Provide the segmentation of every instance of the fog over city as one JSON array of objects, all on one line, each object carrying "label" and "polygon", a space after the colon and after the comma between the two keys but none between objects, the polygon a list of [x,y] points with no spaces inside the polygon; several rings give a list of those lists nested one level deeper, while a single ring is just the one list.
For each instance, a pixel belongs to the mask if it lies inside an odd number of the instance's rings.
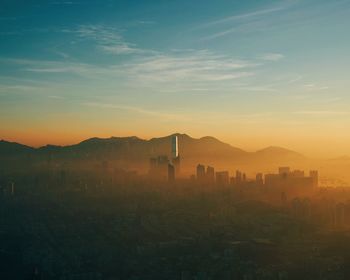
[{"label": "fog over city", "polygon": [[229,0],[162,0],[144,1],[122,0],[1,0],[0,9],[0,279],[37,280],[284,280],[304,279],[339,280],[350,279],[350,54],[350,0]]}]

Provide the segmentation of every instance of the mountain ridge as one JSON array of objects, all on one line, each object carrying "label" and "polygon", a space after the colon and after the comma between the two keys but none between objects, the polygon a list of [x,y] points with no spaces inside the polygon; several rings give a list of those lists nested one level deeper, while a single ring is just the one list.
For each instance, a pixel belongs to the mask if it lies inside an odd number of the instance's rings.
[{"label": "mountain ridge", "polygon": [[178,136],[179,140],[180,155],[190,158],[217,157],[225,159],[236,158],[260,158],[264,159],[273,156],[289,158],[300,158],[304,156],[294,151],[285,148],[274,146],[270,146],[253,152],[249,152],[222,141],[212,136],[206,136],[198,138],[194,138],[186,134],[174,133],[169,135],[161,137],[154,137],[147,140],[134,136],[118,137],[114,136],[107,138],[94,137],[86,139],[78,143],[64,146],[47,144],[47,145],[36,148],[17,143],[4,140],[0,140],[0,155],[9,155],[12,153],[21,153],[60,154],[60,153],[68,155],[71,153],[79,156],[96,155],[110,157],[112,154],[119,155],[123,158],[144,158],[161,154],[168,154],[170,150],[171,137]]}]

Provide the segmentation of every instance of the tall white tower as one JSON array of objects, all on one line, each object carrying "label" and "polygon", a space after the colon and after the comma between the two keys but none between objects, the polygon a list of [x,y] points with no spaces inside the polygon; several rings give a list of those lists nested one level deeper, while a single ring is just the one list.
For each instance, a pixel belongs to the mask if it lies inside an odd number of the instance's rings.
[{"label": "tall white tower", "polygon": [[178,147],[178,136],[174,135],[173,137],[172,135],[172,144],[171,142],[172,148],[172,158],[174,159],[178,157],[179,156]]},{"label": "tall white tower", "polygon": [[172,159],[171,160],[173,165],[175,169],[175,174],[176,176],[179,175],[180,171],[180,159],[179,152],[178,141],[178,137],[177,135],[173,135],[171,141],[171,155]]}]

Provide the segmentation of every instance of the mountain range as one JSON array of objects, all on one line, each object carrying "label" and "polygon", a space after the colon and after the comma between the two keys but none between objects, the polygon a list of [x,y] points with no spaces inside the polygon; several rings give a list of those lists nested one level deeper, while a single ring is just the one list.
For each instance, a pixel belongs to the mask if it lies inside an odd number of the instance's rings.
[{"label": "mountain range", "polygon": [[230,145],[210,136],[203,137],[198,139],[190,137],[186,134],[181,134],[177,133],[168,136],[146,140],[135,136],[127,137],[91,138],[83,141],[77,144],[65,146],[48,145],[37,148],[31,147],[17,143],[0,140],[0,158],[27,156],[36,157],[49,157],[60,159],[87,159],[110,160],[143,161],[148,161],[150,157],[161,155],[170,155],[171,140],[172,136],[177,135],[179,142],[179,152],[182,159],[188,161],[205,162],[249,162],[253,161],[258,162],[284,162],[292,160],[302,160],[304,156],[296,152],[284,148],[276,147],[270,147],[254,152],[248,152],[236,147]]}]

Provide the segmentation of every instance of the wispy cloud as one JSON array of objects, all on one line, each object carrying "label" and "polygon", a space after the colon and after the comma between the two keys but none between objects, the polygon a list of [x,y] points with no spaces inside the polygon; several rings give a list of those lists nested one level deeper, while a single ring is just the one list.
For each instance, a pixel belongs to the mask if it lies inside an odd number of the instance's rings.
[{"label": "wispy cloud", "polygon": [[89,76],[90,74],[97,73],[100,68],[95,66],[83,63],[76,63],[60,61],[21,61],[17,60],[17,63],[27,65],[23,70],[31,72],[44,73],[53,73],[51,74],[60,73],[71,73],[83,76]]},{"label": "wispy cloud", "polygon": [[10,85],[8,86],[0,86],[0,91],[3,90],[13,90],[28,91],[37,90],[42,88],[28,85]]},{"label": "wispy cloud", "polygon": [[293,84],[303,79],[303,76],[301,75],[297,75],[297,76],[290,79],[285,83],[287,84]]},{"label": "wispy cloud", "polygon": [[233,80],[254,75],[253,68],[254,68],[260,65],[254,62],[236,59],[236,60],[226,56],[215,54],[205,50],[200,50],[198,51],[193,51],[177,52],[166,54],[152,56],[128,65],[128,70],[131,75],[145,81],[155,81],[162,82],[177,81],[206,82],[216,82]]},{"label": "wispy cloud", "polygon": [[206,36],[201,39],[205,41],[210,40],[228,35],[232,33],[239,32],[245,32],[254,30],[258,30],[266,28],[266,19],[272,15],[277,13],[286,11],[298,2],[298,0],[284,0],[269,6],[262,7],[261,9],[233,15],[207,22],[196,27],[195,29],[203,29],[216,30],[215,32]]},{"label": "wispy cloud", "polygon": [[284,58],[285,56],[283,54],[277,53],[265,53],[267,54],[263,54],[260,58],[261,60],[270,61],[278,61]]},{"label": "wispy cloud", "polygon": [[313,91],[326,90],[330,88],[327,86],[321,86],[314,84],[304,84],[303,87],[305,90],[309,91]]},{"label": "wispy cloud", "polygon": [[130,43],[125,40],[122,35],[120,29],[113,27],[101,25],[79,25],[76,29],[70,30],[63,30],[64,32],[68,32],[76,34],[80,39],[89,40],[93,40],[96,44],[97,48],[107,53],[119,55],[134,54],[146,53],[150,51],[137,48],[135,44]]},{"label": "wispy cloud", "polygon": [[253,61],[234,59],[224,55],[220,55],[204,50],[192,51],[179,51],[160,54],[153,54],[135,58],[123,63],[106,65],[95,65],[84,63],[80,63],[65,61],[46,61],[22,59],[5,59],[7,63],[17,64],[22,71],[37,73],[53,74],[70,73],[84,77],[96,79],[121,78],[125,81],[134,83],[136,81],[143,85],[152,85],[167,84],[167,87],[176,86],[180,81],[184,87],[204,88],[200,86],[216,83],[228,82],[242,78],[250,77],[254,75],[254,69],[262,64]]},{"label": "wispy cloud", "polygon": [[269,8],[266,8],[246,13],[232,15],[232,16],[225,17],[221,19],[215,20],[202,25],[202,28],[211,26],[216,25],[230,23],[235,22],[240,20],[244,20],[266,15],[280,11],[285,9],[290,5],[286,5],[286,4],[291,1],[286,1],[286,3],[282,3],[277,6]]}]

